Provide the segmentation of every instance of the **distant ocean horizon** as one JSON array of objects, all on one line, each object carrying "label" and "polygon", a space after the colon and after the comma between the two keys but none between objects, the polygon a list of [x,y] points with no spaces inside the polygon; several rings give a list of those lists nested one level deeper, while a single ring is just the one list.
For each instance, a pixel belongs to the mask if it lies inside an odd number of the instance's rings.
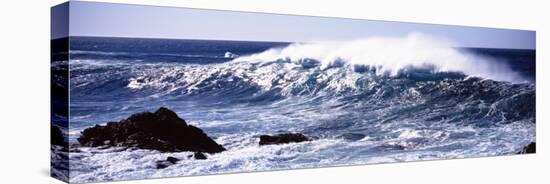
[{"label": "distant ocean horizon", "polygon": [[[223,39],[201,38],[169,37],[136,37],[128,36],[130,37],[115,36],[93,35],[76,35],[72,36],[66,36],[53,38],[52,41],[58,40],[62,40],[72,38],[92,38],[99,39],[103,38],[110,39],[132,39],[137,40],[135,39],[150,40],[169,40],[192,41],[217,41],[240,42],[252,42],[273,43],[287,44],[298,43],[317,43],[328,42],[326,41],[302,41],[280,40],[282,41],[274,40],[250,40],[228,39]],[[485,49],[508,50],[519,50],[530,51],[534,51],[537,49],[523,48],[497,47],[470,46],[455,46],[452,48],[461,49]],[[338,42],[338,39],[333,41],[327,41],[330,42]],[[339,41],[345,41],[344,39]]]}]

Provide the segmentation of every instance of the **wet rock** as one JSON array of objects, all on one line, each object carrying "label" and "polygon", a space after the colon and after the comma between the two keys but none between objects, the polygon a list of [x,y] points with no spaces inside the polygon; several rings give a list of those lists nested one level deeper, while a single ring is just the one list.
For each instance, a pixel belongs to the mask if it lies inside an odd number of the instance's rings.
[{"label": "wet rock", "polygon": [[149,112],[138,113],[132,115],[128,118],[117,122],[110,122],[103,126],[97,125],[94,127],[85,129],[77,141],[83,146],[97,147],[108,146],[114,146],[133,147],[143,149],[150,149],[165,152],[173,152],[188,151],[212,153],[218,153],[226,150],[210,138],[199,128],[189,125],[174,112],[166,108],[162,107],[153,113]]},{"label": "wet rock", "polygon": [[286,134],[281,134],[270,136],[272,135],[261,135],[259,145],[269,145],[278,144],[295,143],[307,141],[311,140],[310,139],[300,133],[284,133]]},{"label": "wet rock", "polygon": [[532,142],[526,146],[522,149],[523,150],[519,152],[516,154],[521,154],[536,153],[536,143],[534,142]]},{"label": "wet rock", "polygon": [[406,150],[408,147],[405,145],[394,143],[388,143],[372,148],[375,150],[383,151],[396,150]]},{"label": "wet rock", "polygon": [[166,160],[161,160],[156,162],[156,168],[159,169],[163,169],[170,166],[175,164],[179,161],[181,160],[179,159],[174,157],[169,156]]},{"label": "wet rock", "polygon": [[197,160],[203,160],[207,159],[206,155],[200,152],[195,152],[197,153],[194,153],[193,157]]},{"label": "wet rock", "polygon": [[169,158],[168,156],[166,160],[173,164],[178,163],[176,162],[180,161],[180,159],[173,157],[169,156]]},{"label": "wet rock", "polygon": [[169,164],[164,163],[160,162],[157,162],[156,164],[156,168],[159,169],[163,169],[169,166]]}]

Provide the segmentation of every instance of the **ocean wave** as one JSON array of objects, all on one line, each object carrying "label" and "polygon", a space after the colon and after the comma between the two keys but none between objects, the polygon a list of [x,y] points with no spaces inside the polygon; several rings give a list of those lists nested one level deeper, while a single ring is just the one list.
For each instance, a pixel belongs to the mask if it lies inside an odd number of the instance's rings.
[{"label": "ocean wave", "polygon": [[224,57],[225,58],[235,58],[239,56],[239,55],[236,54],[231,52],[225,52]]},{"label": "ocean wave", "polygon": [[360,40],[341,42],[297,43],[281,48],[274,48],[260,53],[239,57],[234,60],[236,62],[267,62],[281,60],[287,60],[295,62],[301,62],[307,65],[312,62],[319,62],[322,69],[335,66],[346,65],[367,66],[376,71],[378,75],[388,74],[392,76],[396,76],[403,72],[412,68],[429,70],[433,73],[442,72],[460,72],[466,75],[480,77],[499,81],[522,82],[526,81],[517,73],[512,70],[508,66],[490,58],[475,55],[459,49],[455,48],[451,42],[418,33],[413,33],[404,38],[396,37],[376,37]]},{"label": "ocean wave", "polygon": [[[229,62],[209,64],[175,63],[144,63],[134,64],[134,60],[78,59],[71,60],[71,71],[76,74],[83,73],[71,78],[72,86],[85,90],[97,90],[103,83],[118,84],[114,87],[124,88],[157,97],[168,95],[239,95],[261,97],[272,96],[273,100],[280,96],[321,95],[325,94],[336,95],[345,95],[370,92],[387,94],[391,92],[383,89],[385,84],[399,83],[408,88],[399,90],[416,90],[412,86],[421,85],[430,81],[444,82],[446,80],[452,80],[451,85],[456,85],[467,79],[491,80],[503,85],[527,84],[534,85],[512,70],[505,64],[486,57],[477,56],[462,49],[453,48],[450,43],[418,34],[412,34],[404,38],[373,38],[348,42],[300,43],[292,44],[286,47],[270,49],[260,53],[244,56],[237,56],[229,51],[225,54],[235,58]],[[99,71],[102,75],[90,75]],[[82,51],[71,51],[77,53]]]},{"label": "ocean wave", "polygon": [[[521,120],[528,120],[534,123],[535,111],[535,84],[531,82],[516,82],[494,79],[505,75],[516,79],[520,79],[504,65],[493,65],[492,60],[468,54],[464,51],[450,47],[448,43],[414,34],[405,39],[381,38],[333,45],[324,43],[314,44],[295,44],[287,47],[271,49],[261,53],[238,57],[229,62],[209,64],[167,63],[133,64],[129,62],[122,62],[98,60],[71,60],[71,89],[73,98],[97,103],[111,98],[134,103],[149,101],[192,101],[222,104],[232,107],[243,104],[253,106],[285,104],[298,112],[300,108],[321,107],[336,112],[356,112],[361,114],[349,116],[365,116],[372,117],[374,121],[396,121],[396,118],[415,119],[430,122],[447,122],[492,126],[488,124],[508,123]],[[492,70],[479,67],[460,66],[462,64],[476,61],[481,66],[491,66]],[[489,78],[473,75],[474,71],[482,71]],[[376,51],[371,58],[363,58],[372,54],[371,49]],[[388,63],[376,61],[385,58]],[[336,128],[347,126],[339,123]],[[322,126],[313,128],[322,131]],[[305,54],[296,56],[291,53]],[[435,64],[441,60],[443,64]],[[379,49],[373,45],[386,49]]]},{"label": "ocean wave", "polygon": [[[73,76],[71,80],[71,89],[76,96],[82,94],[81,99],[96,95],[100,96],[137,97],[193,97],[216,98],[220,100],[229,100],[233,102],[250,102],[275,101],[295,96],[320,97],[336,97],[351,102],[359,100],[368,101],[374,104],[390,100],[402,103],[409,102],[419,102],[438,98],[443,102],[455,97],[472,98],[467,100],[482,100],[493,103],[520,94],[527,96],[522,98],[534,97],[534,83],[512,83],[505,81],[498,81],[465,75],[461,72],[442,71],[434,72],[435,68],[431,67],[424,68],[406,67],[394,74],[380,74],[378,67],[372,67],[363,65],[345,64],[326,67],[320,61],[308,59],[295,60],[281,59],[273,61],[254,62],[251,60],[241,61],[244,57],[240,57],[231,62],[205,65],[195,64],[142,64],[138,65],[124,64],[110,61],[106,62],[78,60],[72,61],[71,70]],[[509,106],[513,105],[516,100],[511,103],[503,101],[499,103]],[[531,103],[530,99],[523,102]]]}]

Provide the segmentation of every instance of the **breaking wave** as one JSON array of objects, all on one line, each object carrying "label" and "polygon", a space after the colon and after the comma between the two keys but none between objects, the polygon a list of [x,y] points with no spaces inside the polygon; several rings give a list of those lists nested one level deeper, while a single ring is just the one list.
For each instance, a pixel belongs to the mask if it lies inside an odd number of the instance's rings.
[{"label": "breaking wave", "polygon": [[300,43],[296,43],[283,48],[274,48],[261,53],[251,55],[237,58],[235,61],[251,61],[260,62],[282,60],[298,61],[307,62],[308,60],[317,61],[321,64],[321,68],[328,68],[337,65],[359,65],[371,67],[378,75],[388,74],[392,76],[396,76],[402,72],[413,68],[420,69],[427,69],[434,73],[439,72],[460,72],[466,75],[479,77],[501,81],[520,82],[525,81],[515,72],[505,65],[484,57],[474,55],[453,47],[451,42],[426,36],[418,33],[413,33],[404,38],[395,38],[377,37],[360,40],[344,42]]}]

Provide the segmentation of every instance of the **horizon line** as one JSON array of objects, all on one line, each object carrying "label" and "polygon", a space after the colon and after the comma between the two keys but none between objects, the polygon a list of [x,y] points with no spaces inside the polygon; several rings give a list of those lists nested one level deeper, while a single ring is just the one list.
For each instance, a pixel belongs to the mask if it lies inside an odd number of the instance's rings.
[{"label": "horizon line", "polygon": [[[246,42],[253,42],[276,43],[290,43],[288,44],[297,43],[320,43],[324,41],[313,42],[315,41],[310,42],[304,41],[285,41],[263,40],[246,40],[224,39],[218,39],[196,38],[185,38],[163,37],[148,37],[122,36],[102,35],[69,35],[50,39],[53,40],[73,37],[77,37],[100,38],[109,38],[132,39],[146,39],[169,40],[193,40],[202,41],[200,40],[207,41],[223,41]],[[470,46],[460,46],[452,48],[460,48],[483,49],[498,49],[521,50],[532,50],[536,51],[536,47],[532,49],[530,48],[521,48],[499,47],[490,47]]]}]

